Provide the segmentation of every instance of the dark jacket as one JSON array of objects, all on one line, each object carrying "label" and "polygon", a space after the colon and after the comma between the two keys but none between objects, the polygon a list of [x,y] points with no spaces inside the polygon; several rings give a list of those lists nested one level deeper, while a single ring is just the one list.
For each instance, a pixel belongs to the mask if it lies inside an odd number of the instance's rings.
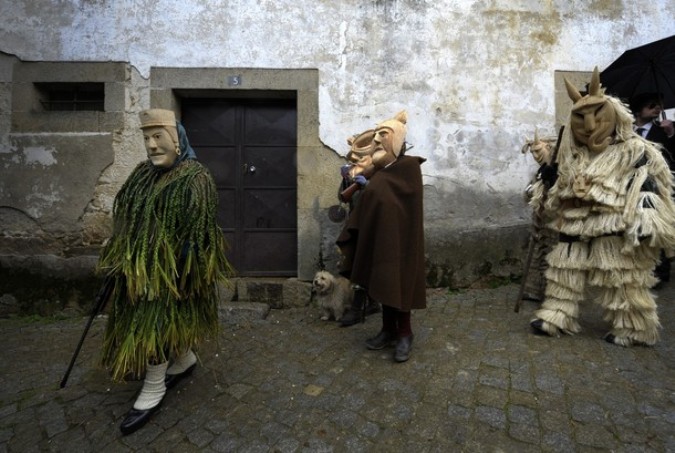
[{"label": "dark jacket", "polygon": [[655,124],[653,124],[645,138],[648,140],[663,146],[662,152],[672,172],[675,170],[675,136],[668,138],[666,134],[662,128]]}]

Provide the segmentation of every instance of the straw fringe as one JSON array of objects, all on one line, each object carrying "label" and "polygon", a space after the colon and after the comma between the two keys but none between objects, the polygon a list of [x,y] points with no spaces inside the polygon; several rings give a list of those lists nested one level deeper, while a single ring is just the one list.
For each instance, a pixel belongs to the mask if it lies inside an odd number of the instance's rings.
[{"label": "straw fringe", "polygon": [[614,343],[630,347],[634,342],[652,345],[659,339],[659,330],[661,326],[658,318],[657,309],[653,296],[645,286],[628,285],[618,288],[606,289],[599,297],[599,303],[605,308],[604,319],[612,324],[612,329],[610,333],[616,337]]},{"label": "straw fringe", "polygon": [[147,161],[139,165],[129,177],[116,197],[113,211],[114,234],[101,253],[98,267],[100,273],[114,277],[115,284],[110,304],[111,310],[104,337],[102,363],[112,369],[113,380],[121,380],[126,373],[142,374],[147,362],[167,360],[170,355],[182,352],[194,346],[205,337],[217,335],[218,329],[218,283],[228,285],[228,277],[234,272],[224,255],[227,246],[221,231],[215,221],[217,200],[215,185],[207,170],[196,161],[186,160],[170,171],[158,171]]},{"label": "straw fringe", "polygon": [[[555,299],[548,299],[542,304],[542,308],[538,310],[534,313],[535,319],[541,319],[546,324],[547,322],[564,333],[570,335],[577,333],[581,330],[575,315],[578,315],[578,304],[570,301]],[[550,335],[557,336],[558,332],[550,327],[544,330]]]},{"label": "straw fringe", "polygon": [[613,329],[608,333],[615,337],[613,343],[625,347],[629,347],[636,343],[651,346],[655,345],[658,341],[660,337],[658,331],[635,331],[627,329]]},{"label": "straw fringe", "polygon": [[552,280],[549,280],[546,289],[546,300],[553,299],[553,298],[563,300],[573,300],[577,301],[582,300],[584,295],[584,291],[579,289],[579,287],[567,286],[561,285],[556,282]]},{"label": "straw fringe", "polygon": [[549,286],[554,284],[569,289],[574,289],[579,295],[583,294],[586,283],[586,275],[585,271],[575,270],[577,269],[566,269],[549,267],[546,271],[545,275]]},{"label": "straw fringe", "polygon": [[585,217],[571,217],[567,214],[576,215],[581,214],[578,208],[573,210],[565,211],[557,220],[550,224],[550,227],[555,228],[557,224],[557,230],[571,236],[580,236],[586,238],[591,238],[610,233],[623,231],[626,225],[621,214],[617,212],[611,213],[593,212],[589,210],[589,215]]},{"label": "straw fringe", "polygon": [[[573,147],[568,136],[561,145],[558,182],[551,188],[545,204],[547,209],[559,211],[559,215],[550,226],[568,235],[594,237],[604,234],[628,231],[631,246],[637,246],[640,237],[653,233],[652,247],[675,248],[675,208],[671,196],[673,189],[673,178],[662,156],[656,147],[644,140],[634,139],[613,145],[603,152],[591,155],[587,150]],[[581,196],[574,191],[576,177],[581,178],[588,183],[587,191]],[[657,193],[640,191],[648,177],[656,183]],[[576,207],[574,203],[565,209],[559,210],[563,202],[582,199],[587,204]],[[656,209],[645,208],[647,202]]]},{"label": "straw fringe", "polygon": [[649,288],[653,287],[658,281],[651,270],[647,271],[636,269],[621,270],[623,271],[607,270],[595,270],[589,271],[588,282],[589,285],[608,288],[617,288],[625,285],[632,284],[642,286]]},{"label": "straw fringe", "polygon": [[545,198],[546,190],[541,179],[532,183],[531,193],[531,197],[528,203],[533,209],[535,213],[542,210],[542,208]]},{"label": "straw fringe", "polygon": [[675,224],[675,216],[669,212],[669,203],[667,203],[657,194],[649,192],[641,192],[638,198],[638,203],[633,216],[634,221],[630,227],[626,231],[626,235],[628,239],[627,247],[630,246],[634,247],[639,245],[641,238],[645,238],[650,247],[672,249],[675,245],[675,234],[673,227]]},{"label": "straw fringe", "polygon": [[608,312],[604,317],[605,320],[612,323],[613,328],[639,332],[642,331],[657,332],[660,325],[656,311],[644,311],[646,312],[627,310],[618,310]]},{"label": "straw fringe", "polygon": [[[629,285],[617,288],[605,288],[598,297],[598,301],[603,308],[614,310],[648,311],[656,311],[656,303],[648,288]],[[625,306],[622,304],[627,304],[627,308],[617,308]]]}]

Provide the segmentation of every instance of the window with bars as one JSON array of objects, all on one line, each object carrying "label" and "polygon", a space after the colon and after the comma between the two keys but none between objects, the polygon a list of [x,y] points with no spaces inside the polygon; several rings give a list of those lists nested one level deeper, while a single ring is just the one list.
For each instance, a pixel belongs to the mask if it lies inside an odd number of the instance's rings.
[{"label": "window with bars", "polygon": [[42,82],[34,84],[39,94],[40,102],[45,111],[104,111],[104,94],[105,90],[104,83],[88,82]]}]

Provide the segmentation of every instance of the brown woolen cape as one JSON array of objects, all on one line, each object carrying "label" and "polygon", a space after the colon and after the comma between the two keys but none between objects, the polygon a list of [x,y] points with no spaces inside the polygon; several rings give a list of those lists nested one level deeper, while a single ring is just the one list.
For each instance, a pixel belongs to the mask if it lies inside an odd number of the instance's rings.
[{"label": "brown woolen cape", "polygon": [[389,166],[376,172],[360,195],[359,199],[336,242],[343,255],[340,273],[354,283],[367,289],[369,297],[382,304],[404,311],[426,308],[426,296],[423,217],[423,186],[420,166],[426,159],[413,156],[402,156]]}]

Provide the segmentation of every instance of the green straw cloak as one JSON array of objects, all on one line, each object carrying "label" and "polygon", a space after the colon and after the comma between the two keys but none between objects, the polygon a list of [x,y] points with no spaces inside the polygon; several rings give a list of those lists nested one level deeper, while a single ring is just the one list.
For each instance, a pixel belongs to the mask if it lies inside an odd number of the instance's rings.
[{"label": "green straw cloak", "polygon": [[99,262],[100,272],[114,279],[114,289],[109,302],[111,309],[104,337],[102,364],[112,369],[113,380],[121,380],[127,374],[142,375],[148,362],[159,363],[194,346],[204,338],[216,336],[218,329],[218,283],[226,284],[233,271],[225,256],[227,244],[216,222],[217,193],[213,180],[207,169],[195,160],[183,160],[169,170],[157,169],[149,160],[139,164],[121,188],[115,199],[113,211],[113,236],[102,250]]}]

